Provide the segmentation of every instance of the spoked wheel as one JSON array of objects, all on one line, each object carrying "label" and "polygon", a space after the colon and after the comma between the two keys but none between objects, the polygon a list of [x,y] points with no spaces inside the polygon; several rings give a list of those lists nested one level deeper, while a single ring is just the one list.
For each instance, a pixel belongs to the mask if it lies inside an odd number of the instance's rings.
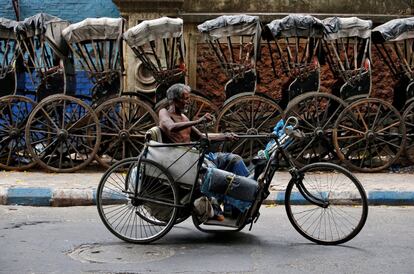
[{"label": "spoked wheel", "polygon": [[136,98],[130,97],[122,97],[112,99],[100,105],[95,111],[100,122],[101,128],[101,144],[97,154],[97,159],[104,167],[108,167],[120,160],[131,157],[135,157],[139,155],[144,145],[146,131],[158,123],[158,118],[156,114],[148,104]]},{"label": "spoked wheel", "polygon": [[[190,94],[190,105],[188,111],[186,115],[191,121],[201,118],[204,114],[209,113],[216,117],[217,117],[218,111],[217,107],[209,100],[201,96],[191,93]],[[162,108],[168,108],[168,102],[166,98],[156,105],[156,113]],[[201,124],[197,126],[200,130],[205,131],[204,126],[205,125]],[[215,122],[214,120],[208,128],[212,130],[215,126]]]},{"label": "spoked wheel", "polygon": [[[279,120],[283,118],[283,111],[278,104],[267,98],[257,95],[238,94],[232,97],[232,98],[224,107],[220,113],[217,121],[216,132],[233,132],[240,135],[246,135],[266,134],[270,133]],[[224,151],[231,152],[239,155],[249,162],[258,150],[262,149],[266,146],[266,142],[259,139],[255,140],[251,139],[242,139],[235,143],[231,143],[225,144]]]},{"label": "spoked wheel", "polygon": [[31,156],[27,149],[25,136],[24,133],[26,124],[30,113],[36,105],[36,103],[30,99],[22,96],[5,96],[0,99],[0,168],[7,170],[15,170],[19,171],[28,169],[34,166],[35,162]]},{"label": "spoked wheel", "polygon": [[118,162],[107,171],[103,176],[97,190],[97,205],[99,214],[106,227],[116,236],[123,240],[134,243],[148,243],[161,238],[171,229],[175,222],[177,214],[178,197],[175,185],[171,177],[165,169],[155,162],[146,159],[142,159],[138,167],[138,158],[129,158]]},{"label": "spoked wheel", "polygon": [[55,172],[72,172],[81,169],[90,163],[93,159],[99,147],[100,139],[100,130],[99,121],[92,109],[82,101],[76,98],[64,95],[52,95],[40,102],[32,112],[29,117],[25,130],[25,134],[29,151],[38,164],[48,170]]},{"label": "spoked wheel", "polygon": [[285,206],[289,220],[296,230],[304,237],[318,244],[331,245],[344,243],[355,237],[363,227],[366,221],[368,212],[368,204],[366,194],[360,182],[347,170],[338,165],[327,163],[316,163],[305,166],[298,171],[304,177],[299,181],[291,180],[287,187],[285,195]]},{"label": "spoked wheel", "polygon": [[414,103],[413,101],[406,109],[403,114],[403,117],[406,129],[406,140],[405,153],[409,160],[413,163],[414,163]]},{"label": "spoked wheel", "polygon": [[298,127],[304,134],[303,138],[295,140],[293,144],[289,146],[288,150],[294,161],[299,166],[303,166],[314,162],[329,161],[335,161],[337,157],[332,140],[332,133],[334,124],[339,115],[347,104],[339,98],[331,94],[316,92],[311,92],[299,96],[293,99],[289,104],[285,112],[286,117],[294,116],[298,119],[299,123]]},{"label": "spoked wheel", "polygon": [[355,170],[363,172],[375,172],[387,168],[398,159],[404,148],[406,138],[405,134],[406,130],[400,114],[392,105],[384,101],[373,98],[359,100],[347,106],[338,118],[334,126],[333,139],[336,151],[340,159],[344,161],[347,166]]}]

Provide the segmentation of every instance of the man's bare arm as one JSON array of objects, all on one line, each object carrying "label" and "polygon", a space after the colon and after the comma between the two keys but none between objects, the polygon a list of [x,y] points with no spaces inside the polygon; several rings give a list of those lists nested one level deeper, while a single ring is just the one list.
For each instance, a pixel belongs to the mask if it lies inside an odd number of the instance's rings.
[{"label": "man's bare arm", "polygon": [[175,122],[172,120],[170,115],[166,109],[161,109],[159,112],[160,125],[162,129],[168,132],[177,132],[187,128],[191,127],[200,123],[201,123],[203,118],[201,118],[195,121],[177,122]]}]

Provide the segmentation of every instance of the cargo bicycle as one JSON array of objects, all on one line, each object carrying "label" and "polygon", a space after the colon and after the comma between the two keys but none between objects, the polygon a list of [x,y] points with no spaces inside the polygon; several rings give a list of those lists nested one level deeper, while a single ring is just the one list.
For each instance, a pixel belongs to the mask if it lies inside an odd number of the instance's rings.
[{"label": "cargo bicycle", "polygon": [[[368,212],[368,205],[365,190],[356,177],[343,167],[329,163],[313,163],[297,169],[285,148],[301,134],[292,126],[285,126],[293,122],[297,124],[297,119],[289,118],[280,132],[263,135],[244,135],[239,138],[259,138],[271,140],[266,149],[265,157],[256,157],[254,161],[255,165],[254,174],[248,177],[235,176],[226,171],[218,170],[206,164],[205,159],[211,144],[207,137],[197,142],[175,144],[161,143],[162,133],[159,128],[153,128],[147,135],[147,141],[143,150],[139,157],[125,159],[112,166],[103,176],[97,190],[97,205],[99,214],[106,227],[116,236],[125,241],[140,244],[150,243],[161,238],[169,232],[173,226],[191,217],[196,228],[203,232],[240,231],[248,224],[251,230],[254,223],[259,219],[261,206],[270,193],[270,184],[280,166],[280,159],[286,161],[291,178],[286,188],[284,196],[285,209],[292,225],[302,236],[318,244],[331,245],[344,243],[355,237],[364,226]],[[203,218],[194,206],[196,200],[206,196],[206,192],[212,192],[216,197],[238,202],[238,207],[234,207],[231,215],[225,216],[224,221]],[[240,192],[251,190],[252,184],[255,188],[250,197],[243,196]],[[216,178],[220,183],[212,182],[211,178]]]}]

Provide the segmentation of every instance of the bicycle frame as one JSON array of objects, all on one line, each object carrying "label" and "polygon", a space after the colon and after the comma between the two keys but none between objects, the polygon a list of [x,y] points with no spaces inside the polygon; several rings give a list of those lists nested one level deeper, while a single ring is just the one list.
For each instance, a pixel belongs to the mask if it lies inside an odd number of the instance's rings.
[{"label": "bicycle frame", "polygon": [[[316,197],[310,193],[302,183],[303,176],[288,155],[279,138],[276,134],[270,134],[266,135],[244,135],[239,138],[274,139],[276,144],[274,150],[271,154],[257,180],[259,187],[256,198],[250,208],[246,213],[242,225],[251,222],[251,226],[256,222],[260,215],[259,210],[263,202],[270,193],[270,184],[275,173],[279,168],[279,155],[285,160],[288,165],[289,172],[292,176],[291,181],[293,180],[302,196],[310,203],[324,208],[328,207],[328,203]],[[211,142],[207,139],[202,139],[197,142],[165,144],[150,144],[148,139],[142,152],[137,159],[136,167],[139,171],[142,159],[146,156],[150,147],[188,147],[188,150],[184,152],[181,156],[172,163],[170,167],[193,148],[198,148],[199,154],[198,162],[193,164],[190,168],[197,163],[197,175],[194,179],[194,183],[191,188],[189,197],[184,204],[173,204],[167,203],[157,200],[141,197],[139,193],[140,180],[140,176],[136,176],[134,193],[125,191],[129,195],[133,203],[139,203],[139,201],[150,202],[157,204],[170,206],[191,211],[191,207],[193,203],[198,197],[196,190],[198,180],[203,172],[203,164],[206,153],[211,146]],[[291,138],[286,134],[284,138]],[[129,189],[126,184],[125,189]],[[188,168],[184,173],[188,172]],[[177,183],[178,178],[175,182]]]}]

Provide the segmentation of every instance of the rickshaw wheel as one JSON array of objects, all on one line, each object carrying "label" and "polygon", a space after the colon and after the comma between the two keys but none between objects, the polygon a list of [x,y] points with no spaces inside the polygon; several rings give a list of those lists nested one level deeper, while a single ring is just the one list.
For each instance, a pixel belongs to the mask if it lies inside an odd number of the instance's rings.
[{"label": "rickshaw wheel", "polygon": [[341,99],[331,94],[316,92],[311,92],[301,95],[295,98],[290,102],[285,111],[285,117],[295,116],[299,122],[298,128],[304,133],[304,137],[294,141],[288,148],[289,153],[297,166],[303,166],[315,162],[327,161],[331,162],[338,159],[332,141],[332,129],[337,118],[347,104]]},{"label": "rickshaw wheel", "polygon": [[[278,121],[284,117],[283,111],[277,103],[267,98],[257,95],[242,93],[232,97],[224,106],[218,117],[215,132],[233,132],[240,135],[249,135],[266,134],[270,133]],[[259,139],[241,139],[240,141],[233,143],[225,143],[223,149],[225,151],[234,153],[239,155],[245,159],[249,163],[258,150],[262,149],[266,146],[266,142]]]},{"label": "rickshaw wheel", "polygon": [[101,130],[101,141],[99,149],[96,155],[98,162],[103,166],[108,168],[117,161],[131,157],[135,157],[139,155],[144,145],[146,131],[158,123],[158,118],[156,114],[148,104],[136,98],[130,97],[114,98],[98,106],[95,112],[100,122]]},{"label": "rickshaw wheel", "polygon": [[403,114],[403,117],[406,129],[406,140],[405,153],[409,160],[413,163],[414,163],[414,102],[412,102],[406,109]]},{"label": "rickshaw wheel", "polygon": [[26,97],[14,95],[11,95],[0,98],[0,169],[19,171],[28,169],[34,166],[35,162],[28,151],[26,145],[26,141],[24,132],[27,120],[31,112],[36,105],[34,101]]},{"label": "rickshaw wheel", "polygon": [[[204,114],[209,113],[216,117],[218,113],[218,108],[209,100],[201,96],[191,93],[190,94],[190,99],[191,103],[188,110],[186,114],[189,119],[193,121],[201,118]],[[168,103],[167,99],[163,99],[162,101],[158,103],[155,107],[157,114],[160,109],[168,107]],[[215,124],[215,120],[208,126],[207,130],[214,130]],[[201,124],[196,126],[199,130],[204,131],[204,126],[205,125]]]},{"label": "rickshaw wheel", "polygon": [[356,236],[363,227],[366,221],[368,213],[368,201],[364,190],[361,184],[355,176],[346,169],[340,166],[329,163],[316,163],[307,165],[298,171],[300,175],[298,180],[291,180],[286,188],[285,197],[285,208],[290,222],[299,233],[306,238],[318,244],[329,245],[341,244],[350,240]]},{"label": "rickshaw wheel", "polygon": [[[161,166],[153,161],[145,159],[141,159],[139,168],[140,174],[137,182],[136,177],[138,170],[138,157],[121,160],[114,165],[103,175],[97,190],[97,205],[99,214],[106,227],[116,236],[124,241],[141,244],[152,242],[164,236],[172,227],[176,221],[178,198],[176,187],[169,173]],[[135,189],[137,189],[137,195],[135,195]]]},{"label": "rickshaw wheel", "polygon": [[376,172],[387,168],[398,159],[403,150],[406,139],[406,129],[401,116],[397,110],[390,104],[382,100],[373,98],[359,100],[347,106],[339,116],[334,126],[333,135],[333,140],[335,148],[339,158],[349,167],[360,172]]},{"label": "rickshaw wheel", "polygon": [[100,130],[99,121],[96,115],[90,107],[79,99],[65,95],[53,95],[48,97],[39,103],[29,116],[25,131],[28,149],[30,153],[39,165],[50,171],[57,172],[73,172],[82,168],[89,164],[93,159],[99,147],[100,141]]}]

